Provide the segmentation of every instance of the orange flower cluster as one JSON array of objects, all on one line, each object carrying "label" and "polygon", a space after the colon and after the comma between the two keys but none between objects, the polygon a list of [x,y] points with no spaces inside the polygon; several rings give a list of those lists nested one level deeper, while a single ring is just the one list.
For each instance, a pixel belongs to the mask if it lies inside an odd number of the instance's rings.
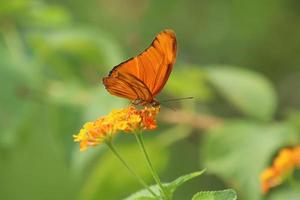
[{"label": "orange flower cluster", "polygon": [[113,136],[120,132],[125,132],[129,133],[136,132],[142,130],[152,130],[157,127],[156,120],[156,116],[161,108],[157,107],[145,107],[140,110],[133,106],[128,106],[130,107],[124,109],[114,110],[106,116],[101,117],[93,122],[89,122],[85,123],[83,127],[78,134],[73,136],[75,141],[80,143],[80,150],[82,151],[86,149],[90,146],[95,146],[104,142],[111,140]]},{"label": "orange flower cluster", "polygon": [[278,156],[275,159],[272,166],[263,171],[260,177],[262,190],[266,194],[270,189],[271,188],[276,186],[280,184],[283,180],[285,176],[286,175],[290,173],[295,167],[300,166],[300,146],[296,146],[298,147],[290,148],[285,148],[280,151]]}]

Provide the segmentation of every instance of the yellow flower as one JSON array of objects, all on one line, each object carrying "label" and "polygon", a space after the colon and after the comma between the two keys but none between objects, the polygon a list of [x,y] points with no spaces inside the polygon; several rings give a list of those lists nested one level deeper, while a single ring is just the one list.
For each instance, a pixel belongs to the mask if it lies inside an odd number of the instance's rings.
[{"label": "yellow flower", "polygon": [[275,187],[275,186],[280,184],[281,182],[281,178],[282,177],[278,176],[278,172],[275,168],[271,167],[269,168],[268,168],[262,172],[260,178],[262,185],[261,185],[263,193],[267,193],[271,187]]},{"label": "yellow flower", "polygon": [[296,166],[300,166],[300,146],[299,146],[295,148],[294,148],[293,152],[293,156],[294,160]]},{"label": "yellow flower", "polygon": [[289,170],[294,166],[293,149],[292,149],[285,148],[281,150],[278,156],[277,156],[273,162],[273,164],[274,168],[278,170],[280,172],[288,171]]},{"label": "yellow flower", "polygon": [[102,143],[106,140],[110,139],[113,135],[115,132],[112,125],[106,124],[105,119],[106,118],[100,118],[93,122],[89,122],[85,123],[83,127],[78,134],[73,136],[74,137],[74,141],[79,142],[80,142],[80,149],[81,151],[85,150],[88,146],[94,146],[98,144]]},{"label": "yellow flower", "polygon": [[140,110],[133,106],[128,106],[130,107],[124,109],[114,110],[106,116],[100,118],[92,122],[87,122],[83,127],[78,134],[73,136],[75,142],[80,142],[80,150],[82,151],[86,149],[90,146],[95,146],[102,143],[106,141],[110,141],[112,138],[114,136],[120,132],[132,133],[143,130],[152,130],[157,127],[156,120],[156,116],[159,112],[160,107],[145,107]]},{"label": "yellow flower", "polygon": [[285,177],[285,175],[289,174],[295,167],[300,166],[300,146],[292,148],[284,148],[279,152],[278,156],[274,159],[273,164],[273,165],[262,172],[260,177],[261,183],[261,187],[263,192],[266,193],[268,192],[270,188],[274,187],[280,184]]},{"label": "yellow flower", "polygon": [[143,110],[142,109],[140,114],[142,118],[143,128],[143,129],[148,130],[152,130],[156,128],[157,126],[156,122],[155,117],[158,113],[160,109],[158,108],[160,107],[152,107],[148,108]]}]

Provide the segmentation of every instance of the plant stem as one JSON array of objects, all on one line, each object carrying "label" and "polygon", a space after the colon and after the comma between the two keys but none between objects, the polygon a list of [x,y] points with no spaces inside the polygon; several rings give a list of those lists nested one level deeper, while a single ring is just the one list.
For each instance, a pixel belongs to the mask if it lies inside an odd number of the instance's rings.
[{"label": "plant stem", "polygon": [[151,193],[155,198],[159,200],[159,197],[154,193],[143,179],[135,172],[121,156],[112,144],[111,142],[107,141],[106,143],[109,148],[114,154],[128,170],[143,186],[143,187]]},{"label": "plant stem", "polygon": [[145,148],[144,142],[142,134],[142,132],[137,132],[136,134],[135,132],[136,139],[140,147],[147,162],[148,167],[155,181],[160,188],[161,191],[166,200],[170,199],[169,198],[167,193],[164,187],[161,182],[159,177],[156,171],[153,166],[148,154]]}]

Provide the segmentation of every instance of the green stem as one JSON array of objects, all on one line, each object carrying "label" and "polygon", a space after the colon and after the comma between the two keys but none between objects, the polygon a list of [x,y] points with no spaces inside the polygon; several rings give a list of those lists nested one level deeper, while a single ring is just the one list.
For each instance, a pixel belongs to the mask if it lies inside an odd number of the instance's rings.
[{"label": "green stem", "polygon": [[145,147],[143,137],[141,132],[137,132],[136,134],[135,132],[136,139],[140,147],[147,162],[148,167],[155,181],[160,188],[161,191],[166,200],[170,199],[169,198],[164,186],[163,185],[161,182],[159,177],[154,167],[153,166],[148,154]]},{"label": "green stem", "polygon": [[107,141],[106,143],[109,148],[121,162],[135,178],[142,184],[144,188],[150,192],[155,198],[159,200],[159,197],[155,194],[141,177],[133,170],[121,156],[118,152],[114,147],[111,142]]}]

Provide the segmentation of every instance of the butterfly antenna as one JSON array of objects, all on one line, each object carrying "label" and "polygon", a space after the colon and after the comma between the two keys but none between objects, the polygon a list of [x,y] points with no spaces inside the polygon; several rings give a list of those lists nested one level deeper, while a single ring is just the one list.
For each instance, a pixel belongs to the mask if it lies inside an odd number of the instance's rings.
[{"label": "butterfly antenna", "polygon": [[192,99],[194,99],[194,97],[185,97],[181,98],[177,98],[164,100],[160,101],[161,102],[165,102],[178,101]]},{"label": "butterfly antenna", "polygon": [[161,101],[160,103],[161,105],[174,111],[176,111],[176,109],[166,104],[163,104]]}]

